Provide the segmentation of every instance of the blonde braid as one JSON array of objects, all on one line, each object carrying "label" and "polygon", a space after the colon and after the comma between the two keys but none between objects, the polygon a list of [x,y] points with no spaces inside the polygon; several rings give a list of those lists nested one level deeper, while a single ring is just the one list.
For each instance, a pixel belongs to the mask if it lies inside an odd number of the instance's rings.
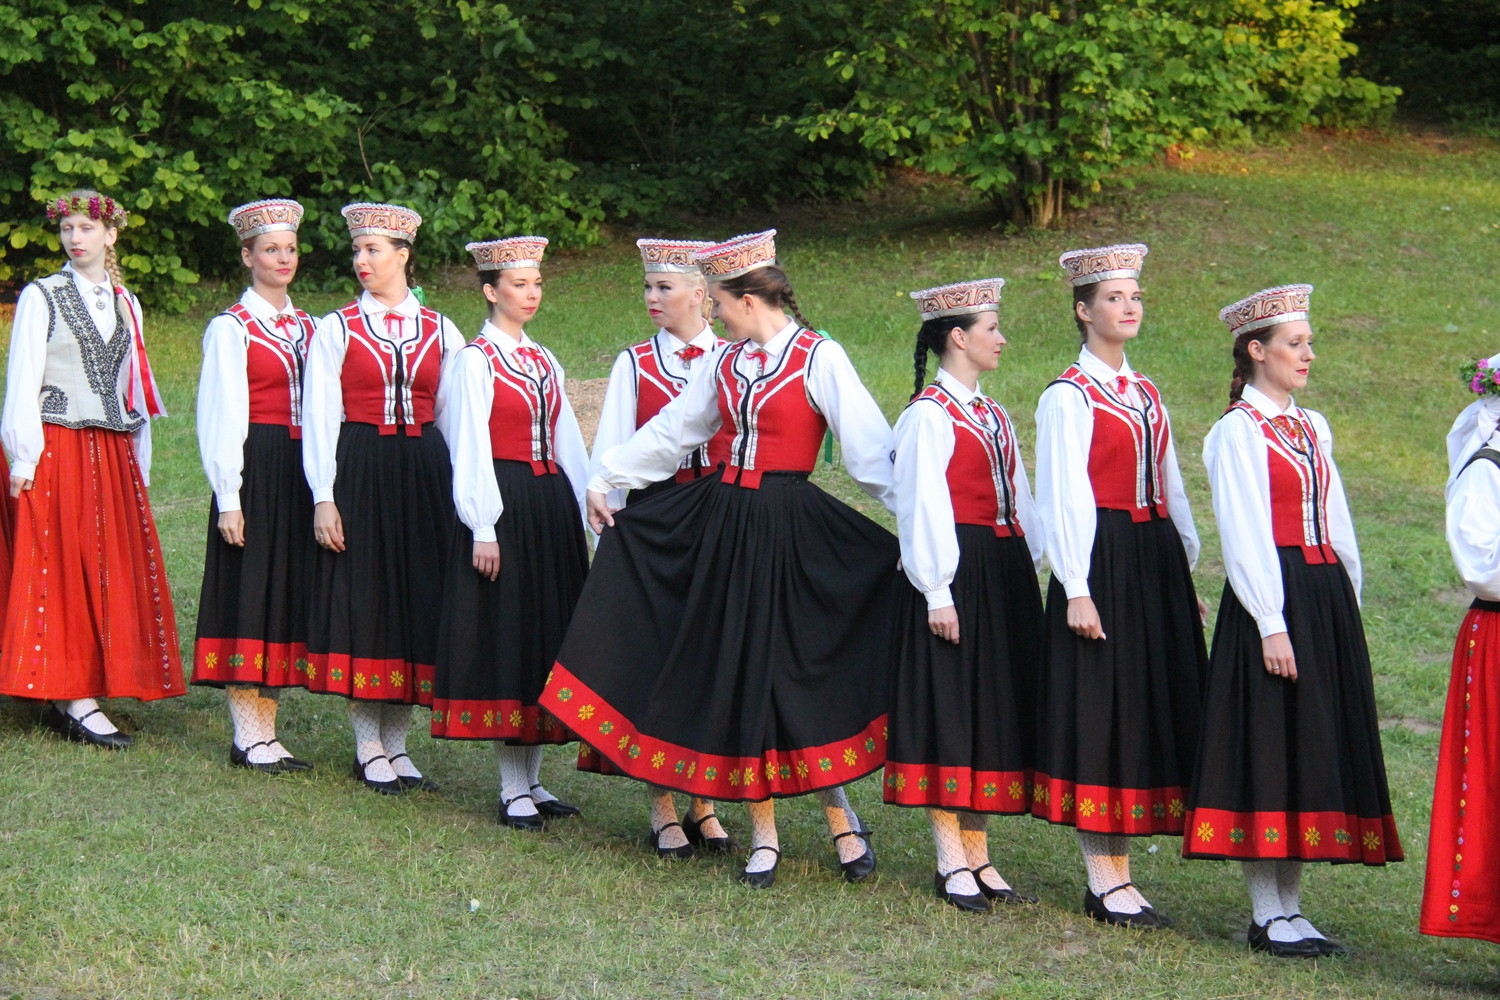
[{"label": "blonde braid", "polygon": [[123,278],[115,247],[111,245],[106,247],[104,265],[110,279],[112,287],[117,293],[124,290]]}]

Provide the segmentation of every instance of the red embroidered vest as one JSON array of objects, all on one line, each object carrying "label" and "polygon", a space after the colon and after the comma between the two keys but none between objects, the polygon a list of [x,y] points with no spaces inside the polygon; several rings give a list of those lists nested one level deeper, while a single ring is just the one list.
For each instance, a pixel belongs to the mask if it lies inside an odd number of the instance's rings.
[{"label": "red embroidered vest", "polygon": [[385,329],[383,321],[368,322],[357,301],[338,311],[349,337],[341,375],[345,421],[376,425],[381,435],[394,435],[401,426],[409,436],[420,436],[422,426],[433,421],[435,398],[445,353],[440,315],[423,306],[417,318],[418,336],[400,342]]},{"label": "red embroidered vest", "polygon": [[563,402],[552,357],[546,351],[535,347],[520,347],[508,354],[481,335],[470,346],[480,348],[489,363],[494,389],[489,425],[493,458],[529,463],[535,476],[558,473],[555,459],[555,434]]},{"label": "red embroidered vest", "polygon": [[1082,390],[1092,406],[1093,424],[1088,470],[1097,508],[1127,511],[1135,522],[1168,516],[1163,487],[1163,457],[1170,442],[1170,431],[1158,390],[1148,379],[1137,373],[1137,389],[1144,401],[1143,408],[1134,407],[1111,388],[1086,374],[1075,363],[1056,380],[1073,384]]},{"label": "red embroidered vest", "polygon": [[[636,401],[635,428],[639,429],[686,388],[689,379],[676,377],[667,370],[654,338],[629,348],[635,375]],[[732,435],[725,425],[708,442],[683,458],[675,477],[676,482],[690,481],[728,462]],[[716,338],[717,346],[726,342]]]},{"label": "red embroidered vest", "polygon": [[294,310],[296,320],[283,332],[281,327],[264,325],[241,303],[234,303],[226,312],[242,324],[247,332],[247,379],[249,391],[249,422],[285,426],[293,439],[301,438],[303,380],[307,355],[314,328],[312,317],[300,310]]},{"label": "red embroidered vest", "polygon": [[929,400],[943,407],[953,425],[954,449],[946,470],[946,478],[956,523],[988,526],[1000,537],[1022,536],[1023,532],[1017,519],[1014,480],[1017,461],[1014,427],[1003,407],[986,397],[976,395],[968,406],[963,405],[944,387],[935,383],[926,387],[912,403]]},{"label": "red embroidered vest", "polygon": [[813,408],[806,390],[806,374],[813,352],[823,338],[810,330],[797,331],[775,368],[747,378],[736,372],[735,360],[747,352],[748,340],[734,344],[722,353],[717,370],[718,404],[724,427],[734,429],[729,459],[723,481],[749,488],[758,488],[763,473],[777,471],[812,472],[827,428],[826,419]]},{"label": "red embroidered vest", "polygon": [[1327,499],[1331,478],[1327,462],[1320,450],[1312,423],[1300,408],[1284,421],[1268,419],[1252,405],[1241,400],[1229,408],[1245,412],[1257,423],[1267,443],[1272,529],[1275,546],[1300,548],[1308,565],[1337,564],[1338,559],[1329,541],[1327,518]]}]

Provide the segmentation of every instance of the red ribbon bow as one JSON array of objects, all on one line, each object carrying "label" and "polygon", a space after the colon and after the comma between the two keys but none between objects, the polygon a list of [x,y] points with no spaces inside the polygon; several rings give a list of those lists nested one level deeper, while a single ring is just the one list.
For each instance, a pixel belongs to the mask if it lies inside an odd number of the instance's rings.
[{"label": "red ribbon bow", "polygon": [[281,314],[276,317],[274,321],[274,325],[278,331],[294,326],[296,322],[295,317],[289,314]]},{"label": "red ribbon bow", "polygon": [[1122,398],[1126,395],[1129,385],[1129,380],[1124,376],[1117,376],[1115,383],[1115,392]]},{"label": "red ribbon bow", "polygon": [[1305,450],[1305,439],[1301,422],[1289,416],[1282,415],[1272,418],[1273,423],[1292,443],[1299,451]]},{"label": "red ribbon bow", "polygon": [[756,349],[748,352],[754,359],[759,373],[763,374],[766,366],[767,354],[765,350],[761,349]]},{"label": "red ribbon bow", "polygon": [[404,321],[406,317],[394,311],[390,311],[385,314],[384,319],[388,337],[392,332],[392,327],[393,323],[397,327],[396,336],[404,336]]},{"label": "red ribbon bow", "polygon": [[695,345],[689,345],[684,347],[678,352],[678,356],[684,363],[689,365],[694,360],[706,354],[703,348]]},{"label": "red ribbon bow", "polygon": [[984,399],[980,397],[975,397],[970,404],[973,408],[980,422],[988,425],[989,419],[989,412]]},{"label": "red ribbon bow", "polygon": [[518,347],[515,352],[522,360],[529,370],[541,367],[542,355],[538,349],[531,347]]}]

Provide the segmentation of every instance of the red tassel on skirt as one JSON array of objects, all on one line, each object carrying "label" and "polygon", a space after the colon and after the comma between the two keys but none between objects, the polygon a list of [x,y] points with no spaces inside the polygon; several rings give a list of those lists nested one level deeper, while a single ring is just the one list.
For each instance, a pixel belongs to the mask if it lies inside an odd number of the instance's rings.
[{"label": "red tassel on skirt", "polygon": [[129,434],[94,428],[76,430],[45,423],[45,450],[32,489],[21,494],[16,511],[13,573],[0,652],[0,693],[22,698],[56,700],[127,697],[149,700],[185,694],[177,630],[160,544]]},{"label": "red tassel on skirt", "polygon": [[1427,935],[1474,938],[1500,944],[1500,760],[1500,610],[1470,609],[1461,627],[1454,652],[1441,739],[1420,918],[1420,931]]}]

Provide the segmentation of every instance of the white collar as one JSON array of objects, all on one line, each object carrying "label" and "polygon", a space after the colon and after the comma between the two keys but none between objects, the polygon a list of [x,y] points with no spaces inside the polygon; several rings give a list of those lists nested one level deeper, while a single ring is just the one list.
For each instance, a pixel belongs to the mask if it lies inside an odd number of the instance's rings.
[{"label": "white collar", "polygon": [[934,381],[938,382],[942,387],[952,395],[963,405],[968,406],[976,399],[984,399],[982,388],[971,390],[967,387],[956,377],[941,366],[934,377]]},{"label": "white collar", "polygon": [[763,345],[758,345],[751,341],[747,342],[746,353],[752,354],[765,353],[769,358],[778,359],[786,349],[791,340],[801,327],[794,318]]},{"label": "white collar", "polygon": [[365,290],[360,297],[359,304],[360,310],[372,317],[382,317],[388,313],[393,312],[407,318],[416,318],[420,310],[420,304],[414,296],[409,291],[405,298],[393,309],[387,307],[381,303],[369,292]]},{"label": "white collar", "polygon": [[711,325],[705,322],[704,329],[685,344],[664,328],[660,328],[656,336],[656,348],[661,355],[670,357],[679,353],[687,346],[699,347],[706,354],[712,351],[717,345],[717,337]]},{"label": "white collar", "polygon": [[71,261],[64,264],[63,270],[69,273],[80,292],[92,293],[99,288],[103,288],[107,291],[112,291],[108,275],[103,283],[95,282],[86,278],[72,266]]},{"label": "white collar", "polygon": [[274,326],[275,320],[281,316],[295,316],[295,309],[289,297],[284,308],[280,310],[276,309],[252,288],[247,288],[239,301],[255,318],[268,326]]},{"label": "white collar", "polygon": [[1092,377],[1107,383],[1118,377],[1122,376],[1133,382],[1139,381],[1139,377],[1131,368],[1126,358],[1122,355],[1122,364],[1119,370],[1114,369],[1084,346],[1081,350],[1077,363],[1081,370]]},{"label": "white collar", "polygon": [[486,320],[480,334],[488,341],[507,355],[522,347],[538,349],[538,346],[523,329],[519,341]]},{"label": "white collar", "polygon": [[1246,384],[1243,388],[1241,399],[1250,405],[1267,418],[1272,418],[1280,416],[1296,416],[1298,408],[1294,399],[1290,401],[1285,410],[1281,409],[1270,397],[1252,385]]}]

